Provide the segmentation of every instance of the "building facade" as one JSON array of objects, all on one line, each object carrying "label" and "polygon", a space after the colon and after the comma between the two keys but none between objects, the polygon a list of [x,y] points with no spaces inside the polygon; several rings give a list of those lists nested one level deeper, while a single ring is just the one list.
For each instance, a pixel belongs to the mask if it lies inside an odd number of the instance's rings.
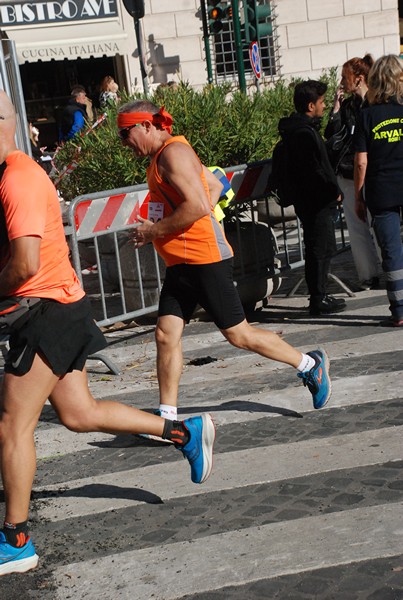
[{"label": "building facade", "polygon": [[[208,0],[145,0],[145,10],[136,35],[133,18],[127,13],[122,0],[6,0],[0,3],[0,28],[3,36],[15,41],[28,116],[43,132],[43,141],[50,145],[56,136],[58,112],[66,101],[71,87],[84,84],[96,107],[100,80],[106,75],[112,75],[122,88],[130,92],[153,88],[162,83],[183,80],[200,89],[208,80],[206,53],[210,55],[212,81],[238,80],[231,18],[219,34],[206,37],[203,33],[202,11]],[[349,58],[369,52],[377,57],[385,53],[399,53],[400,46],[398,0],[258,0],[270,8],[271,13],[268,19],[272,25],[272,34],[262,42],[263,85],[281,77],[288,79],[295,76],[316,77],[325,69],[343,64]],[[255,81],[246,49],[243,53],[247,82]]]}]

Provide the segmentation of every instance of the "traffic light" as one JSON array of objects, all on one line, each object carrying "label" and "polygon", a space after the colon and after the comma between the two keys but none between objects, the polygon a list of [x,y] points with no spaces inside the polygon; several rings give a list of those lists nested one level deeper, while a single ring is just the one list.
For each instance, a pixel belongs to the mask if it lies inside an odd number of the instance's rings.
[{"label": "traffic light", "polygon": [[232,18],[232,6],[228,2],[224,2],[221,0],[209,0],[207,7],[209,30],[210,34],[216,34],[222,31],[224,26],[223,21]]},{"label": "traffic light", "polygon": [[123,0],[123,3],[126,9],[132,17],[136,20],[138,20],[144,17],[145,11],[144,4],[144,0]]},{"label": "traffic light", "polygon": [[243,0],[245,23],[245,41],[248,43],[259,40],[260,38],[268,36],[272,34],[272,24],[266,21],[271,14],[271,8],[269,4],[259,4],[257,0]]}]

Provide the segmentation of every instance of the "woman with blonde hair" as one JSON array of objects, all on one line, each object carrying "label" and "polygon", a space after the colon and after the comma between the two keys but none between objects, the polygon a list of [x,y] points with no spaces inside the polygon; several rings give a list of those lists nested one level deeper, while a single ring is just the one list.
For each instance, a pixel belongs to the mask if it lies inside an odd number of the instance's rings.
[{"label": "woman with blonde hair", "polygon": [[369,105],[362,110],[357,123],[354,142],[356,152],[354,170],[355,196],[355,205],[357,216],[364,221],[368,207],[371,214],[375,233],[382,255],[382,267],[386,277],[386,285],[391,317],[385,324],[397,327],[403,326],[403,248],[400,229],[401,221],[401,211],[403,204],[403,61],[396,55],[387,55],[378,59],[369,72],[367,99]]},{"label": "woman with blonde hair", "polygon": [[334,103],[325,132],[325,137],[329,139],[336,133],[340,136],[343,132],[344,143],[339,154],[337,154],[334,166],[338,179],[338,183],[343,195],[343,206],[353,258],[358,277],[359,285],[361,290],[373,289],[379,287],[379,277],[381,270],[379,255],[369,226],[368,219],[364,221],[358,218],[355,212],[353,175],[354,161],[353,136],[358,116],[362,108],[366,103],[368,73],[375,62],[370,54],[366,54],[363,58],[356,57],[352,58],[343,64],[340,84],[336,91]]},{"label": "woman with blonde hair", "polygon": [[100,85],[100,92],[99,101],[101,109],[105,109],[109,106],[117,103],[119,99],[118,90],[118,85],[115,81],[112,76],[108,75],[103,78]]}]

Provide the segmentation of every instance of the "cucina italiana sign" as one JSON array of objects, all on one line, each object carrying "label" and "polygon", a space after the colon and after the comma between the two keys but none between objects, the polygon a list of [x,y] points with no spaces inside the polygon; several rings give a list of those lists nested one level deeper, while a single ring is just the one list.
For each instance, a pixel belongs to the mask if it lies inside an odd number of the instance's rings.
[{"label": "cucina italiana sign", "polygon": [[23,2],[9,2],[0,4],[0,27],[5,29],[11,26],[16,26],[51,23],[54,24],[93,19],[117,17],[118,13],[116,0],[52,0],[42,1]]},{"label": "cucina italiana sign", "polygon": [[103,42],[105,43],[73,44],[68,44],[63,46],[53,47],[24,48],[19,49],[17,45],[17,52],[20,62],[39,60],[64,59],[64,58],[75,59],[79,57],[83,58],[87,58],[91,56],[113,56],[117,54],[122,54],[123,50],[118,42]]}]

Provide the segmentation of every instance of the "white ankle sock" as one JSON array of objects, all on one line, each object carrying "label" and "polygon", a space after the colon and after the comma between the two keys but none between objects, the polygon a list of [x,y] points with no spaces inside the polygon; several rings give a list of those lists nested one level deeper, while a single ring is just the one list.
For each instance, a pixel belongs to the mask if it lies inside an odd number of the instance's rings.
[{"label": "white ankle sock", "polygon": [[171,420],[177,420],[177,407],[175,406],[168,405],[164,404],[160,404],[159,409],[161,413],[161,417]]},{"label": "white ankle sock", "polygon": [[315,360],[310,356],[306,354],[302,354],[302,359],[298,367],[297,368],[298,371],[302,372],[309,371],[315,364]]}]

